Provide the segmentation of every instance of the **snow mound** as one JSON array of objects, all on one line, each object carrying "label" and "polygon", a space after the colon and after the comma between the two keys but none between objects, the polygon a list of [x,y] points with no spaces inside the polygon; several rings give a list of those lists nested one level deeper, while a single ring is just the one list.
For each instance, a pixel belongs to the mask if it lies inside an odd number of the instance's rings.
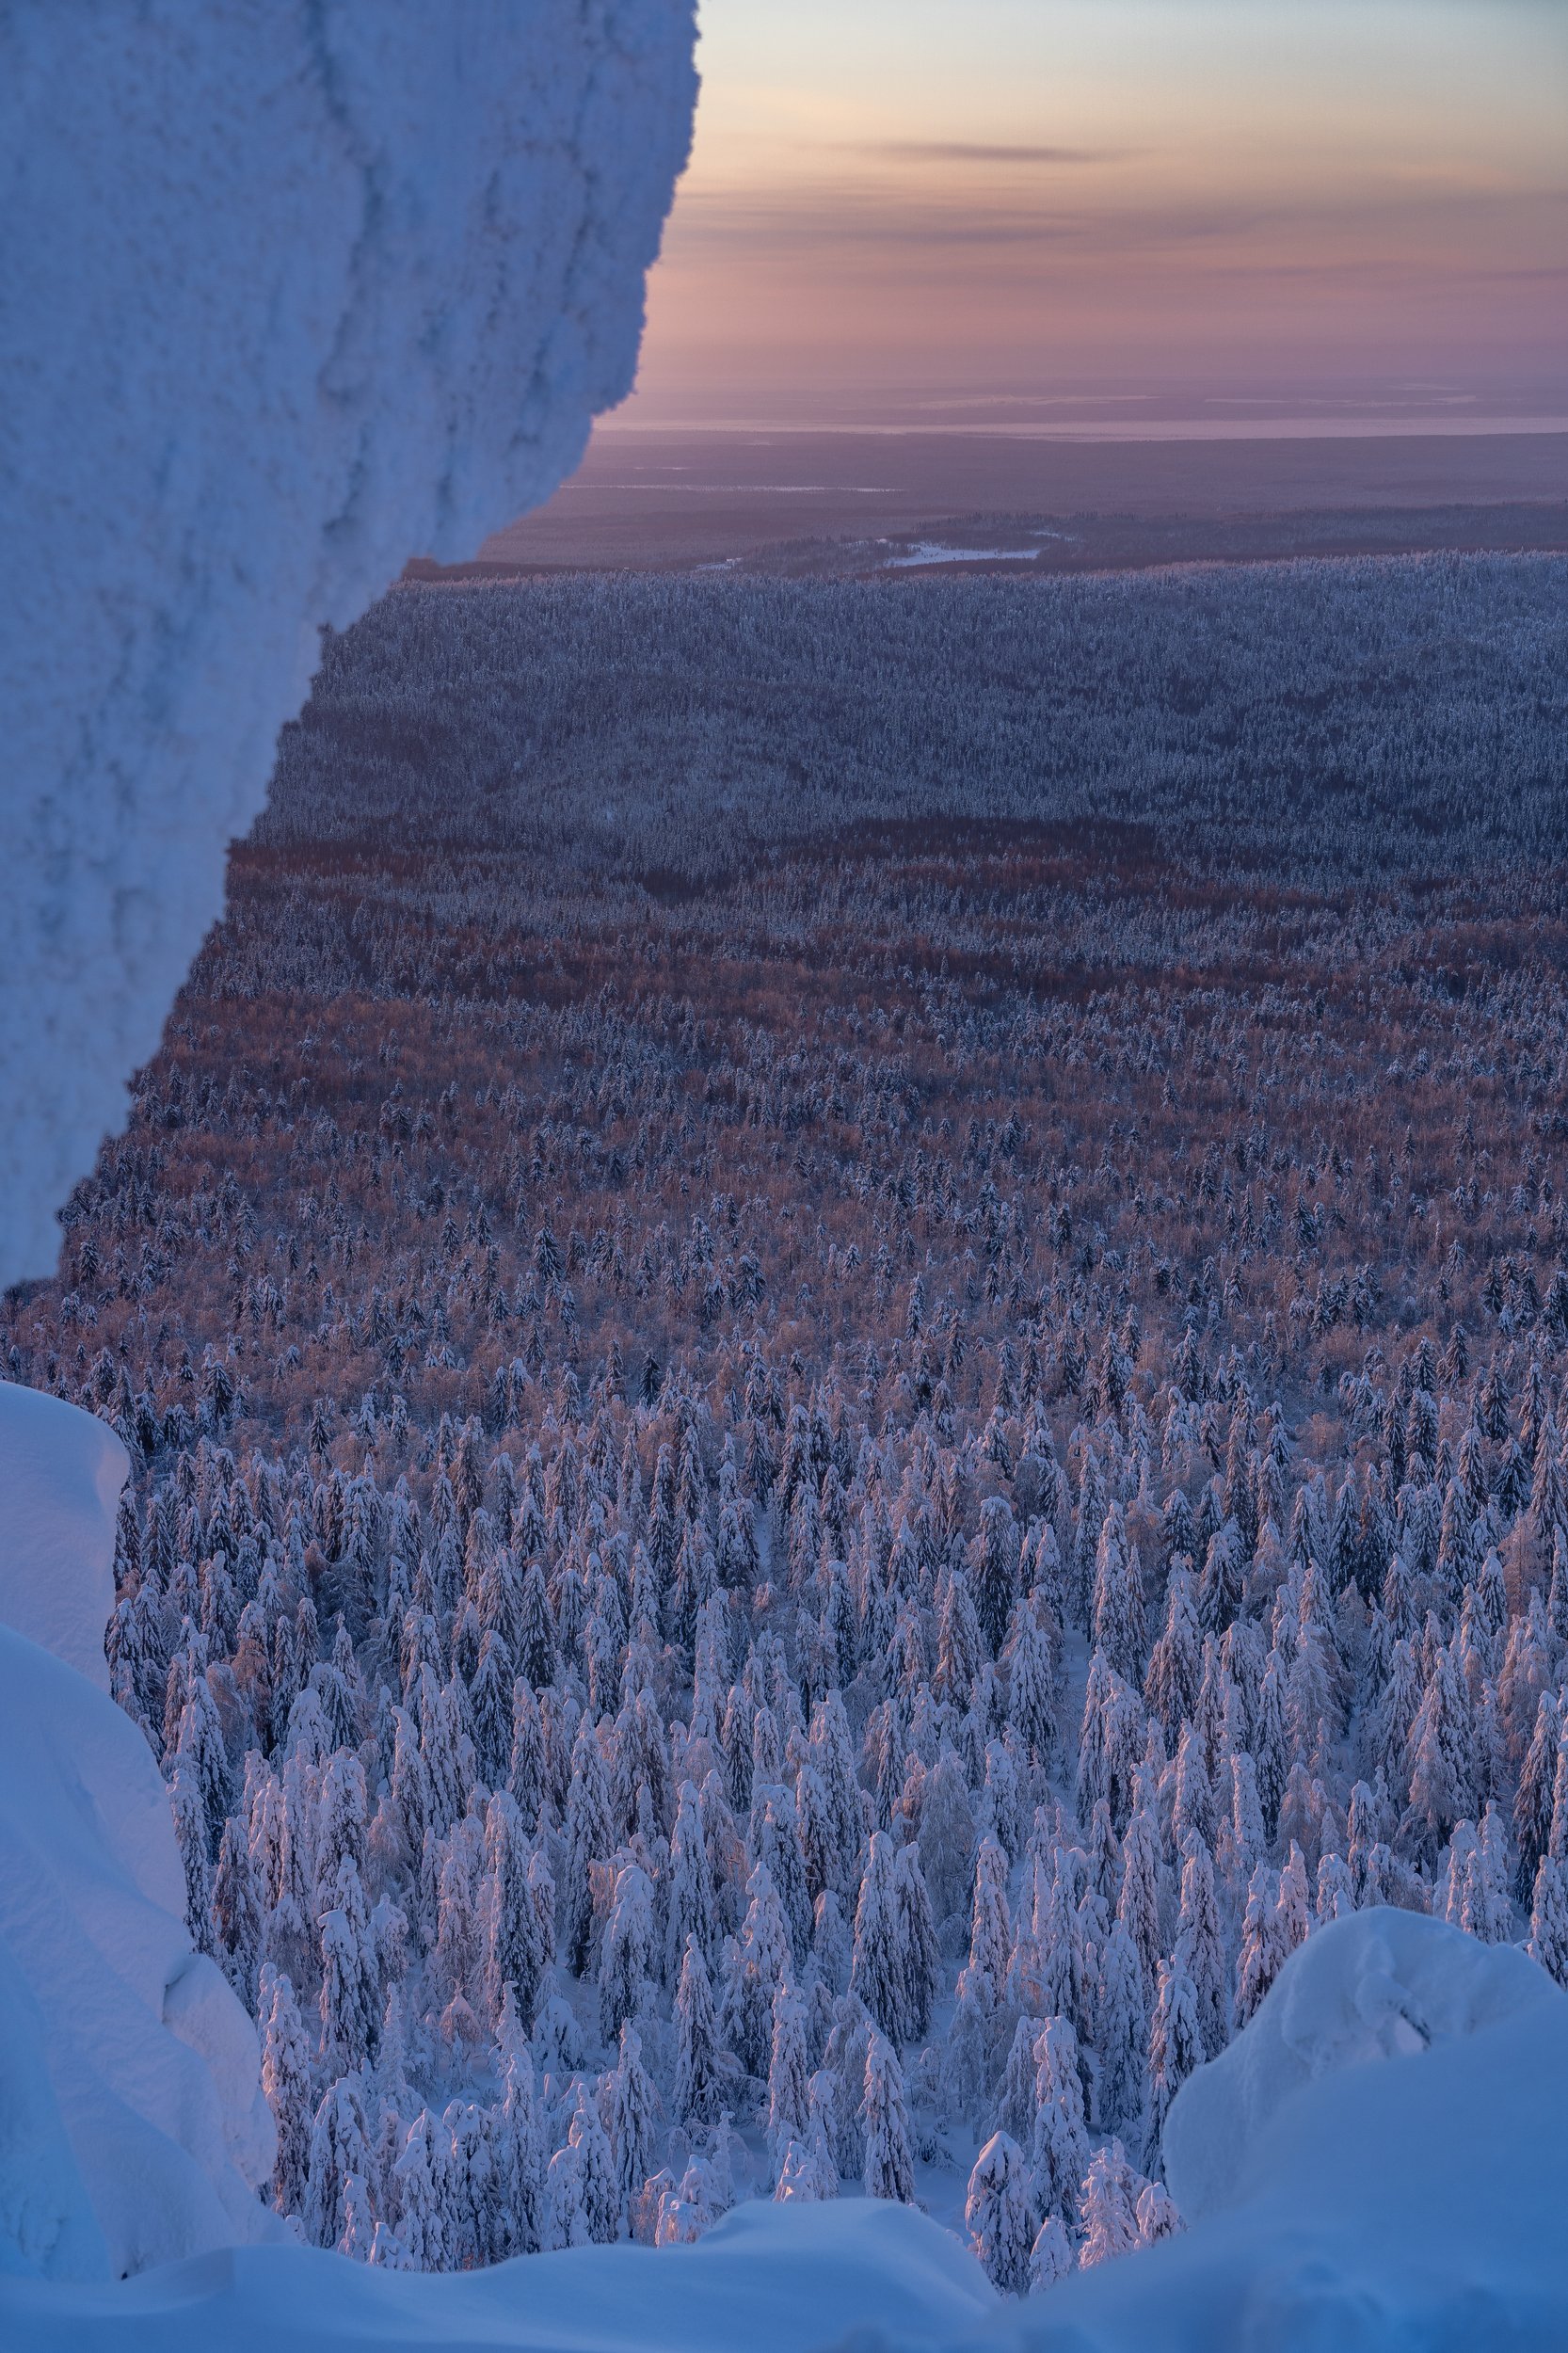
[{"label": "snow mound", "polygon": [[484,2346],[540,2353],[804,2353],[846,2334],[892,2339],[914,2353],[930,2353],[981,2325],[998,2302],[982,2270],[951,2235],[913,2210],[865,2200],[816,2205],[756,2203],[738,2209],[694,2246],[653,2249],[626,2245],[521,2258],[486,2272],[448,2275],[391,2274],[296,2246],[205,2257],[107,2289],[59,2289],[0,2279],[0,2326],[8,2353],[334,2353],[347,2344],[445,2353]]},{"label": "snow mound", "polygon": [[1174,2105],[1164,2140],[1172,2194],[1193,2225],[1185,2235],[1073,2278],[1014,2312],[987,2335],[1039,2353],[1494,2353],[1568,2345],[1568,2239],[1562,2231],[1560,2150],[1568,2101],[1568,1997],[1518,1948],[1484,1946],[1442,1922],[1400,1912],[1375,1909],[1326,1925],[1294,1955],[1248,2028],[1221,2058],[1191,2078]]},{"label": "snow mound", "polygon": [[[253,2193],[270,2172],[274,2144],[253,2026],[213,1963],[194,1951],[184,1920],[184,1878],[164,1785],[140,1731],[72,1661],[107,1615],[116,1505],[125,1457],[112,1433],[73,1407],[0,1384],[0,2269],[58,2280],[104,2279],[279,2229]],[[58,1627],[67,1657],[55,1657],[28,1634]]]},{"label": "snow mound", "polygon": [[53,1214],[124,1112],[123,1080],[154,1048],[167,1007],[221,900],[225,847],[261,808],[280,725],[300,705],[322,624],[352,619],[415,552],[455,557],[555,488],[580,458],[590,418],[631,388],[641,328],[644,280],[688,144],[694,97],[693,0],[148,0],[133,8],[15,0],[0,18],[0,705],[6,724],[4,873],[0,873],[0,1286],[50,1269],[58,1252]]},{"label": "snow mound", "polygon": [[47,1394],[0,1382],[0,1622],[44,1647],[106,1692],[110,1685],[103,1638],[114,1603],[113,1568],[116,1509],[130,1465],[124,1447],[109,1426]]}]

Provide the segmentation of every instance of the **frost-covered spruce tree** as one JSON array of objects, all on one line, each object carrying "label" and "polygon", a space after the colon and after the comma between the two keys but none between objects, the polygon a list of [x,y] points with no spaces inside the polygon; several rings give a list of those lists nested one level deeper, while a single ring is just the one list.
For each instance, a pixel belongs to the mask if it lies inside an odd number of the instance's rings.
[{"label": "frost-covered spruce tree", "polygon": [[840,2193],[843,2095],[841,2080],[834,2070],[824,2067],[814,2072],[808,2083],[807,2142],[817,2167],[819,2198],[837,2198]]},{"label": "frost-covered spruce tree", "polygon": [[1206,2059],[1217,2057],[1228,2039],[1225,1956],[1208,1850],[1195,1831],[1185,1841],[1176,1950],[1194,1989]]},{"label": "frost-covered spruce tree", "polygon": [[1129,2164],[1120,2140],[1113,2138],[1091,2156],[1081,2189],[1080,2208],[1082,2238],[1079,2258],[1080,2267],[1089,2268],[1131,2250],[1140,2244],[1137,2201],[1146,2184]]},{"label": "frost-covered spruce tree", "polygon": [[1123,1677],[1134,1685],[1143,1679],[1146,1641],[1142,1569],[1136,1545],[1128,1540],[1121,1505],[1112,1499],[1101,1528],[1096,1551],[1090,1639]]},{"label": "frost-covered spruce tree", "polygon": [[646,1999],[653,1959],[654,1915],[652,1890],[647,1875],[637,1863],[628,1863],[616,1874],[611,1913],[605,1928],[599,1971],[600,2032],[605,2041],[615,2041],[623,2025],[638,2017]]},{"label": "frost-covered spruce tree", "polygon": [[560,1892],[561,1924],[566,1952],[575,1973],[581,1977],[586,1965],[592,1923],[592,1897],[589,1865],[608,1859],[614,1849],[608,1777],[596,1728],[585,1714],[578,1730],[573,1749],[564,1829],[567,1865]]},{"label": "frost-covered spruce tree", "polygon": [[1144,2143],[1147,2096],[1148,2024],[1139,1956],[1125,1924],[1118,1918],[1103,1946],[1096,2020],[1096,2053],[1099,2064],[1096,2086],[1099,2126],[1140,2148]]},{"label": "frost-covered spruce tree", "polygon": [[531,1857],[520,1808],[508,1790],[492,1794],[485,1817],[485,1875],[481,1901],[483,1927],[482,1986],[486,2014],[492,2028],[497,2028],[508,1995],[523,2033],[531,2029],[545,1965],[541,1925],[528,1878]]},{"label": "frost-covered spruce tree", "polygon": [[353,2074],[341,2077],[328,2088],[318,2107],[312,2127],[309,2158],[309,2179],[302,2217],[306,2238],[314,2246],[328,2249],[337,2247],[343,2238],[346,2220],[344,2202],[346,2184],[351,2176],[367,2177],[373,2168],[361,2079]]},{"label": "frost-covered spruce tree", "polygon": [[580,2152],[581,2182],[583,2205],[589,2239],[596,2244],[610,2244],[619,2235],[621,2216],[612,2148],[596,2101],[580,2078],[576,2088],[574,2107],[567,2140]]},{"label": "frost-covered spruce tree", "polygon": [[971,1891],[975,1851],[975,1827],[963,1764],[951,1742],[944,1738],[923,1786],[917,1847],[937,1924],[953,1921],[967,1908]]},{"label": "frost-covered spruce tree", "polygon": [[1036,2208],[1042,2215],[1058,2214],[1069,2227],[1076,2227],[1079,2192],[1087,2168],[1089,2146],[1085,2125],[1080,2049],[1075,2032],[1067,2020],[1059,2016],[1048,2019],[1035,2043],[1035,2104],[1030,2148]]},{"label": "frost-covered spruce tree", "polygon": [[759,1859],[767,1865],[790,1934],[794,1968],[804,1969],[810,1941],[812,1910],[797,1831],[794,1795],[786,1785],[769,1790],[764,1800],[755,1845]]},{"label": "frost-covered spruce tree", "polygon": [[1201,1640],[1192,1577],[1184,1560],[1178,1559],[1173,1566],[1166,1586],[1166,1614],[1163,1628],[1151,1653],[1144,1688],[1148,1709],[1162,1724],[1168,1742],[1177,1740],[1182,1723],[1194,1714],[1199,1691]]},{"label": "frost-covered spruce tree", "polygon": [[914,2203],[914,2170],[903,2073],[894,2048],[884,2035],[873,2032],[867,2046],[863,2098],[865,2150],[862,2177],[867,2196],[905,2203]]},{"label": "frost-covered spruce tree", "polygon": [[1400,1839],[1412,1854],[1424,1861],[1434,1862],[1458,1821],[1475,1814],[1474,1755],[1475,1739],[1467,1685],[1456,1654],[1456,1646],[1437,1640],[1433,1646],[1433,1663],[1409,1736],[1410,1801],[1400,1825]]},{"label": "frost-covered spruce tree", "polygon": [[711,1985],[699,1941],[694,1934],[687,1939],[675,2002],[676,2053],[673,2103],[677,2120],[689,2125],[705,2126],[715,2121],[720,2107],[720,2082],[716,2020]]},{"label": "frost-covered spruce tree", "polygon": [[654,2169],[653,2156],[658,2101],[653,2082],[643,2060],[641,2038],[630,2025],[621,2025],[617,2061],[610,2079],[609,2130],[615,2163],[616,2185],[623,2213],[629,2215],[633,2201]]},{"label": "frost-covered spruce tree", "polygon": [[338,2244],[338,2251],[352,2260],[369,2263],[376,2228],[372,2211],[368,2186],[363,2177],[357,2173],[350,2173],[344,2182],[343,2198],[344,2230]]},{"label": "frost-covered spruce tree", "polygon": [[232,1816],[224,1824],[213,1890],[212,1912],[217,1938],[218,1957],[228,1979],[246,2009],[260,2017],[257,1989],[265,1923],[248,1845],[239,1818]]},{"label": "frost-covered spruce tree", "polygon": [[787,1982],[781,1983],[773,2002],[773,2024],[763,2125],[777,2165],[786,2143],[805,2136],[809,2101],[809,2068],[805,2008],[796,1991]]},{"label": "frost-covered spruce tree", "polygon": [[542,2246],[545,2224],[545,2161],[533,2057],[509,2010],[502,2021],[501,2044],[506,2055],[495,2154],[504,2242],[508,2253],[535,2252]]},{"label": "frost-covered spruce tree", "polygon": [[1070,2273],[1077,2266],[1073,2239],[1060,2215],[1051,2212],[1044,2217],[1031,2251],[1029,2268],[1029,2291],[1032,2295],[1046,2291]]},{"label": "frost-covered spruce tree", "polygon": [[1184,1850],[1187,1840],[1195,1834],[1210,1851],[1216,1833],[1216,1810],[1214,1795],[1206,1762],[1204,1739],[1195,1723],[1191,1721],[1182,1726],[1176,1765],[1172,1825],[1178,1850]]},{"label": "frost-covered spruce tree", "polygon": [[720,2032],[749,2074],[765,2076],[772,2032],[772,2007],[775,1991],[790,1971],[791,1948],[787,1927],[765,1864],[758,1863],[746,1881],[747,1911],[734,1956],[734,1967],[725,1988],[725,2009]]},{"label": "frost-covered spruce tree", "polygon": [[680,1785],[671,1839],[667,1890],[664,1977],[672,1985],[678,1979],[687,1941],[695,1936],[705,1959],[712,1949],[714,1930],[714,1898],[712,1876],[696,1786],[687,1778]]},{"label": "frost-covered spruce tree", "polygon": [[892,1893],[902,1956],[900,2041],[922,2040],[929,2030],[937,1984],[939,1959],[932,1905],[916,1847],[904,1846],[894,1859]]},{"label": "frost-covered spruce tree", "polygon": [[839,2195],[838,2174],[824,2164],[820,2145],[790,2137],[785,2142],[777,2166],[774,2195],[776,2201],[820,2202]]},{"label": "frost-covered spruce tree", "polygon": [[496,2159],[497,2110],[472,2101],[450,2102],[441,2119],[447,2148],[443,2185],[449,2230],[457,2268],[469,2269],[499,2261],[505,2243],[500,2178]]},{"label": "frost-covered spruce tree", "polygon": [[1016,1608],[1004,1657],[1008,1677],[1007,1720],[1025,1755],[1041,1768],[1048,1763],[1055,1745],[1055,1700],[1053,1660],[1049,1641],[1041,1626],[1033,1601],[1026,1599]]},{"label": "frost-covered spruce tree", "polygon": [[1025,2012],[1016,2021],[998,2090],[996,2113],[999,2130],[1021,2143],[1027,2143],[1032,2134],[1035,2103],[1035,2044],[1044,2030],[1046,2019]]},{"label": "frost-covered spruce tree", "polygon": [[972,2249],[996,2288],[1002,2294],[1024,2295],[1030,2286],[1030,2255],[1036,2230],[1032,2207],[1029,2166],[1019,2146],[1004,2132],[997,2132],[984,2143],[968,2180],[964,2219]]},{"label": "frost-covered spruce tree", "polygon": [[262,2087],[276,2126],[279,2146],[272,2179],[272,2201],[279,2214],[303,2216],[307,2190],[312,2116],[311,2054],[304,2026],[289,1977],[266,1962],[260,1972],[260,1997],[263,2032]]},{"label": "frost-covered spruce tree", "polygon": [[374,1936],[359,1872],[351,1855],[342,1857],[331,1891],[334,1900],[321,1920],[320,2057],[322,2070],[328,2078],[364,2069],[375,2056],[380,2029],[380,1977]]},{"label": "frost-covered spruce tree", "polygon": [[213,1881],[208,1850],[208,1816],[195,1774],[178,1757],[168,1785],[168,1796],[184,1878],[186,1923],[198,1950],[213,1956],[216,1943],[213,1916]]},{"label": "frost-covered spruce tree", "polygon": [[1549,1689],[1542,1690],[1512,1805],[1512,1823],[1517,1860],[1513,1891],[1520,1903],[1530,1899],[1540,1857],[1546,1851],[1552,1826],[1557,1758],[1560,1738],[1560,1715],[1557,1695]]},{"label": "frost-covered spruce tree", "polygon": [[984,1639],[992,1657],[1000,1656],[1005,1641],[1009,1622],[1016,1595],[1020,1553],[1019,1533],[1011,1507],[1003,1497],[990,1495],[981,1502],[979,1531],[970,1545],[968,1574],[977,1617]]},{"label": "frost-covered spruce tree", "polygon": [[1008,1902],[1008,1867],[1005,1856],[994,1836],[983,1837],[976,1857],[969,1951],[969,1968],[988,1980],[995,2000],[1000,1998],[1005,1982],[1013,1939]]},{"label": "frost-covered spruce tree", "polygon": [[1278,1910],[1278,1877],[1261,1861],[1251,1874],[1237,1961],[1233,2015],[1238,2031],[1248,2024],[1276,1978],[1288,1953],[1281,1935]]},{"label": "frost-covered spruce tree", "polygon": [[1256,1783],[1256,1763],[1249,1750],[1234,1748],[1230,1756],[1230,1809],[1221,1826],[1217,1856],[1232,1902],[1238,1901],[1250,1881],[1253,1869],[1264,1857],[1267,1843]]},{"label": "frost-covered spruce tree", "polygon": [[1509,1892],[1510,1865],[1505,1830],[1496,1803],[1488,1802],[1470,1857],[1460,1906],[1460,1926],[1485,1944],[1512,1943],[1514,1933],[1513,1905]]},{"label": "frost-covered spruce tree", "polygon": [[584,2157],[581,2142],[568,2137],[550,2159],[546,2185],[547,2248],[552,2251],[592,2244],[587,2207]]},{"label": "frost-covered spruce tree", "polygon": [[1122,1882],[1116,1908],[1116,1919],[1126,1929],[1138,1954],[1146,2007],[1152,2006],[1156,1993],[1160,1954],[1159,1839],[1151,1808],[1142,1802],[1131,1815],[1122,1838]]},{"label": "frost-covered spruce tree", "polygon": [[395,2197],[398,2236],[412,2269],[436,2272],[449,2267],[454,2256],[444,2186],[446,2153],[438,2128],[427,2109],[422,2109],[409,2128],[405,2143],[392,2171]]},{"label": "frost-covered spruce tree", "polygon": [[908,2006],[907,1984],[908,1964],[894,1871],[892,1842],[885,1832],[878,1832],[871,1841],[856,1912],[851,1986],[882,2033],[895,2041],[903,2040]]},{"label": "frost-covered spruce tree", "polygon": [[1286,1864],[1280,1871],[1276,1905],[1276,1933],[1283,1959],[1287,1959],[1305,1941],[1312,1929],[1311,1906],[1304,1857],[1296,1842],[1292,1839]]},{"label": "frost-covered spruce tree", "polygon": [[1157,2000],[1150,2029],[1150,2129],[1146,2163],[1157,2179],[1162,2174],[1161,2140],[1167,2115],[1181,2086],[1205,2058],[1196,1992],[1178,1954],[1160,1967]]},{"label": "frost-covered spruce tree", "polygon": [[1559,1985],[1568,1988],[1568,1864],[1543,1853],[1537,1867],[1530,1921],[1529,1951]]}]

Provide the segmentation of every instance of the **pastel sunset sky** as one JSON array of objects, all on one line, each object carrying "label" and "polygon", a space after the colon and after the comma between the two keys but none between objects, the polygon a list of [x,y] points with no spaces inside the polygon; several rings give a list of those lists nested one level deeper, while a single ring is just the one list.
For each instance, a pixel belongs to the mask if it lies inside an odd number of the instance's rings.
[{"label": "pastel sunset sky", "polygon": [[1206,416],[1449,414],[1459,420],[1568,411],[1568,7],[1563,0],[704,0],[697,143],[652,282],[641,386],[621,422],[967,422],[1016,427],[1144,412]]}]

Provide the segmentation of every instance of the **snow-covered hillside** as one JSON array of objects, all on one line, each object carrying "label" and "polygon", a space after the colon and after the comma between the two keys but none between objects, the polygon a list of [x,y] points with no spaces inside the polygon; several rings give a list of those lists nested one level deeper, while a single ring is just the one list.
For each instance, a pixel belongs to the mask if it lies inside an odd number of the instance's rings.
[{"label": "snow-covered hillside", "polygon": [[450,2353],[486,2345],[516,2353],[792,2353],[845,2343],[927,2353],[971,2339],[997,2312],[997,2299],[980,2268],[953,2239],[910,2209],[858,2201],[840,2205],[752,2205],[736,2210],[696,2245],[658,2249],[624,2245],[520,2258],[486,2271],[431,2276],[388,2272],[307,2249],[246,2249],[154,2273],[113,2290],[56,2291],[0,2281],[0,2329],[11,2353],[333,2353],[345,2345]]},{"label": "snow-covered hillside", "polygon": [[0,703],[6,725],[6,862],[0,876],[0,1284],[48,1271],[58,1251],[54,1214],[123,1111],[123,1080],[154,1046],[170,997],[220,903],[225,848],[261,807],[280,724],[299,706],[323,623],[351,620],[415,552],[455,556],[555,488],[580,457],[591,417],[630,389],[640,337],[644,279],[688,143],[694,93],[692,0],[502,0],[434,9],[424,0],[154,0],[132,9],[20,0],[0,13]]}]

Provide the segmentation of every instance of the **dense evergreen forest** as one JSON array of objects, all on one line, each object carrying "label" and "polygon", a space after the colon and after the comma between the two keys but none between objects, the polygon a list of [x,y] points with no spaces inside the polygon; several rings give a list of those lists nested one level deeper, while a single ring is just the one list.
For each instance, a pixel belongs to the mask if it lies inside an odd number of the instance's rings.
[{"label": "dense evergreen forest", "polygon": [[1561,1170],[1568,1064],[1568,564],[1447,556],[1038,583],[580,579],[517,587],[405,586],[325,651],[323,672],[130,1120],[68,1209],[60,1279],[5,1302],[7,1368],[109,1418],[133,1454],[108,1642],[114,1687],[168,1778],[195,1929],[259,2020],[280,2152],[271,2196],[311,2240],[382,2263],[441,2269],[586,2239],[688,2239],[744,2196],[915,2198],[969,2233],[999,2285],[1021,2289],[1180,2227],[1160,2176],[1160,2120],[1320,1921],[1369,1902],[1432,1910],[1568,1978],[1568,1210]]}]

